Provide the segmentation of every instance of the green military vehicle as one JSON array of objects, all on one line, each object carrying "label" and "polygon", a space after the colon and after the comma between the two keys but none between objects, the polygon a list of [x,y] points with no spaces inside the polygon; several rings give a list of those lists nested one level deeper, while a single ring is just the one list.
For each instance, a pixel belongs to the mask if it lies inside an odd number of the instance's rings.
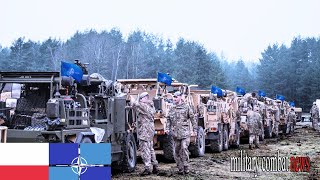
[{"label": "green military vehicle", "polygon": [[75,61],[75,64],[82,69],[83,73],[82,80],[78,83],[71,77],[61,76],[59,72],[0,72],[0,90],[1,96],[0,111],[5,117],[5,125],[9,127],[8,132],[8,142],[49,142],[72,143],[111,143],[112,155],[112,163],[115,167],[119,167],[123,170],[129,172],[134,171],[136,164],[136,142],[128,124],[129,111],[126,107],[126,99],[116,94],[113,82],[105,79],[100,75],[96,73],[89,75],[85,64]]}]

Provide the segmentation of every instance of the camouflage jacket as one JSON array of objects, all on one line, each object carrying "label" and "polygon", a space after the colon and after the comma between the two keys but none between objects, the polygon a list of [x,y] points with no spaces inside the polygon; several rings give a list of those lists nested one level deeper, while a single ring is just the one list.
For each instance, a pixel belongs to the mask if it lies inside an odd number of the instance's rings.
[{"label": "camouflage jacket", "polygon": [[312,116],[312,118],[319,118],[319,110],[317,106],[315,105],[313,105],[310,111],[310,112]]},{"label": "camouflage jacket", "polygon": [[275,116],[275,120],[278,122],[280,122],[280,110],[278,106],[273,106],[275,107],[271,107],[273,108],[273,112]]},{"label": "camouflage jacket", "polygon": [[296,121],[295,120],[296,116],[294,112],[290,111],[288,114],[287,119],[287,123],[291,123],[290,122],[292,123]]},{"label": "camouflage jacket", "polygon": [[138,138],[142,140],[148,141],[152,141],[153,139],[155,130],[154,125],[154,115],[156,111],[155,110],[154,105],[152,101],[149,101],[145,103],[139,102],[134,102],[132,105],[132,106],[136,111],[138,114],[138,125],[137,129],[138,133]]},{"label": "camouflage jacket", "polygon": [[180,139],[189,138],[191,134],[192,129],[191,131],[190,122],[191,122],[193,129],[194,132],[196,132],[197,128],[196,120],[193,111],[189,105],[184,102],[180,104],[172,106],[169,111],[168,115],[167,120],[166,130],[170,132],[173,136],[176,139]]},{"label": "camouflage jacket", "polygon": [[262,127],[262,119],[261,115],[257,112],[255,112],[251,110],[249,110],[247,114],[248,122],[248,124],[249,134],[253,134],[258,135],[261,133]]}]

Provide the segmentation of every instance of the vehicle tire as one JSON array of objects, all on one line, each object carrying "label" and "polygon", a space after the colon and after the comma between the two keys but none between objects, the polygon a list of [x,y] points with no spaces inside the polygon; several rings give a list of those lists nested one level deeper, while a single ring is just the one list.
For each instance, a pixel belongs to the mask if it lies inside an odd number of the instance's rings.
[{"label": "vehicle tire", "polygon": [[272,123],[270,123],[270,124],[265,130],[265,137],[268,138],[272,138]]},{"label": "vehicle tire", "polygon": [[81,141],[79,142],[82,143],[92,143],[92,140],[88,137],[83,137]]},{"label": "vehicle tire", "polygon": [[263,134],[259,135],[259,141],[264,141],[265,137],[264,131],[262,131],[260,132]]},{"label": "vehicle tire", "polygon": [[132,133],[128,133],[124,139],[122,145],[123,157],[121,165],[121,169],[125,172],[132,172],[135,170],[137,161],[137,149],[135,139]]},{"label": "vehicle tire", "polygon": [[[277,137],[275,138],[279,137],[279,131],[281,131],[281,130],[278,126],[278,133],[274,133],[273,131],[273,137]],[[276,127],[275,126],[275,128],[276,128]]]},{"label": "vehicle tire", "polygon": [[210,147],[213,152],[221,152],[223,149],[223,137],[222,130],[220,129],[217,134],[218,136],[218,140],[210,140]]},{"label": "vehicle tire", "polygon": [[198,126],[197,132],[197,136],[196,143],[195,145],[191,145],[190,148],[191,155],[194,157],[200,157],[204,156],[205,152],[205,136],[203,128],[200,126]]},{"label": "vehicle tire", "polygon": [[172,135],[166,135],[166,137],[164,139],[163,146],[163,150],[164,158],[169,161],[174,161],[175,159],[175,146],[174,141]]},{"label": "vehicle tire", "polygon": [[225,151],[229,149],[229,137],[228,128],[227,127],[229,126],[224,126],[223,131],[223,150],[225,150]]}]

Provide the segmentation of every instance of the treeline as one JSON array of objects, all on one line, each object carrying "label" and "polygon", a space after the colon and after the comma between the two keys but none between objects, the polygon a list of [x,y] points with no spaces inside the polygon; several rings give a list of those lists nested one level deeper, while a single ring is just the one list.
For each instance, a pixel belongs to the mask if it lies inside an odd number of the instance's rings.
[{"label": "treeline", "polygon": [[290,47],[276,45],[270,46],[262,53],[262,58],[259,63],[246,64],[241,59],[235,62],[230,62],[226,59],[222,57],[218,57],[214,52],[208,52],[203,45],[198,42],[186,40],[182,38],[175,44],[168,40],[159,37],[139,30],[131,33],[126,39],[118,29],[113,29],[109,31],[97,32],[93,30],[85,32],[77,32],[71,38],[64,42],[59,40],[50,38],[42,42],[38,42],[26,40],[22,37],[14,41],[10,47],[0,47],[0,71],[60,71],[60,63],[62,60],[71,62],[75,59],[79,59],[83,62],[89,63],[89,72],[98,72],[108,79],[112,80],[126,78],[156,78],[157,71],[169,73],[174,78],[181,82],[185,82],[191,84],[198,84],[200,88],[208,89],[213,85],[226,89],[235,90],[236,86],[242,87],[248,91],[257,90],[264,90],[269,97],[273,98],[277,94],[281,94],[285,96],[288,101],[294,100],[298,106],[309,108],[313,101],[319,96],[320,82],[317,82],[320,76],[320,72],[316,71],[319,66],[319,40],[312,38],[303,39],[299,38],[294,39]]},{"label": "treeline", "polygon": [[265,51],[262,54],[262,59],[260,59],[260,64],[257,69],[258,79],[257,77],[258,86],[266,91],[269,96],[273,97],[277,94],[285,95],[286,99],[295,101],[297,106],[304,107],[304,111],[308,111],[312,105],[312,102],[320,98],[320,47],[320,43],[319,38],[304,38],[297,37],[292,40],[290,47],[286,47],[285,45],[277,45],[277,44],[267,47]]}]

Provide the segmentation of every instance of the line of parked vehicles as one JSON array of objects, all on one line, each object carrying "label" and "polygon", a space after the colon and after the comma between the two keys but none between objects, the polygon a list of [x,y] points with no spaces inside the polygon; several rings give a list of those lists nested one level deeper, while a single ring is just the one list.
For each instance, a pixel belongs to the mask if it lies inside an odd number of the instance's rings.
[{"label": "line of parked vehicles", "polygon": [[[248,104],[253,103],[259,105],[263,123],[260,136],[260,140],[277,136],[275,129],[276,114],[274,109],[279,108],[280,118],[279,133],[287,133],[287,115],[291,108],[287,102],[259,96],[254,92],[243,94],[228,90],[222,90],[223,95],[219,96],[210,90],[200,90],[197,86],[179,82],[174,80],[169,86],[154,79],[119,79],[115,82],[107,80],[97,73],[89,74],[87,70],[87,65],[75,60],[75,65],[83,69],[84,74],[81,81],[76,81],[71,77],[61,76],[60,72],[0,72],[0,91],[1,95],[0,112],[5,120],[5,125],[9,127],[8,132],[8,142],[49,142],[72,143],[112,143],[112,161],[115,168],[119,168],[129,173],[135,169],[137,157],[137,139],[136,135],[137,121],[137,115],[128,102],[133,99],[137,99],[142,92],[148,92],[155,104],[156,112],[154,118],[155,128],[154,143],[155,149],[162,149],[165,159],[174,160],[174,142],[171,136],[165,134],[167,112],[173,104],[173,92],[178,91],[183,92],[183,99],[192,107],[197,118],[197,136],[191,136],[189,149],[192,156],[198,157],[205,154],[206,146],[214,152],[220,152],[231,147],[239,148],[241,138],[248,138],[247,118]],[[302,108],[295,108],[297,119],[301,119]]]}]

